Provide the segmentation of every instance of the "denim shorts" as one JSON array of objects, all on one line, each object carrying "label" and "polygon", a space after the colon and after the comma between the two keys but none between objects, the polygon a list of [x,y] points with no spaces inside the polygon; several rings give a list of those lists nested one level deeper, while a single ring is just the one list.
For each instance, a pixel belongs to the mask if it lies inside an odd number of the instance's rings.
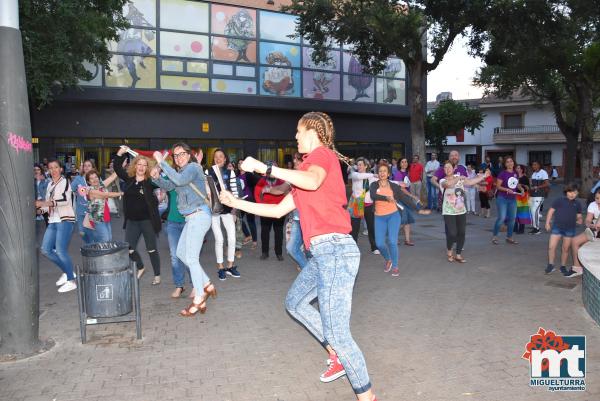
[{"label": "denim shorts", "polygon": [[570,238],[575,237],[576,233],[576,229],[575,228],[571,229],[565,229],[554,226],[552,228],[551,234],[554,235],[561,235],[561,236]]}]

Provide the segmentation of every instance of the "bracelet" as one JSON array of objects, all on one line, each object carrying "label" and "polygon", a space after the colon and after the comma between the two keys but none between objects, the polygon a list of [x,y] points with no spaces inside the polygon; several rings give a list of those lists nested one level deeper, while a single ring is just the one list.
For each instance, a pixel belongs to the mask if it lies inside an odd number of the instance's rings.
[{"label": "bracelet", "polygon": [[267,178],[270,178],[272,170],[273,165],[272,162],[268,162],[267,165],[267,169],[265,174]]}]

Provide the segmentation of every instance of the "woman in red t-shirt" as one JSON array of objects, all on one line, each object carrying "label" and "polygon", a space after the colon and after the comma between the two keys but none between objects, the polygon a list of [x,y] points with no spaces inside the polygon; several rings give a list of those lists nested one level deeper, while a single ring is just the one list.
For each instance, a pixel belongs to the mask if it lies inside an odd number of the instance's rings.
[{"label": "woman in red t-shirt", "polygon": [[[260,216],[261,232],[261,260],[267,259],[269,255],[269,245],[271,228],[273,229],[275,241],[274,248],[276,257],[279,261],[283,261],[283,236],[285,217],[275,218]],[[263,177],[257,183],[254,190],[254,196],[256,203],[273,204],[277,204],[282,201],[285,196],[290,190],[289,184],[282,180],[271,177]]]},{"label": "woman in red t-shirt", "polygon": [[[350,234],[351,228],[349,215],[346,209],[346,193],[338,158],[347,161],[334,147],[335,132],[330,116],[320,112],[311,112],[304,115],[298,123],[296,136],[299,152],[305,154],[303,161],[297,170],[289,170],[265,164],[251,157],[246,158],[242,166],[244,171],[254,171],[289,182],[294,189],[278,205],[256,204],[234,198],[231,193],[222,190],[220,198],[223,204],[257,215],[275,218],[281,217],[298,208],[304,244],[310,255],[308,264],[300,273],[287,294],[286,307],[290,314],[306,327],[329,352],[329,368],[319,378],[324,382],[332,381],[346,374],[359,401],[376,401],[371,389],[371,385],[363,355],[352,337],[349,329],[353,288],[360,261],[360,251]],[[309,303],[316,297],[320,303],[318,311]]]}]

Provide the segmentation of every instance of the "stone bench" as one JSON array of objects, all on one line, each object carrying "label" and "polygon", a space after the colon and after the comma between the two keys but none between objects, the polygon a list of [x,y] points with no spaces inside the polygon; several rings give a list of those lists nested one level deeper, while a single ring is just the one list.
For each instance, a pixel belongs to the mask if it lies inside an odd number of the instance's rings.
[{"label": "stone bench", "polygon": [[600,241],[591,242],[585,244],[579,249],[578,254],[579,259],[584,267],[583,274],[583,282],[582,295],[584,307],[593,319],[600,325]]}]

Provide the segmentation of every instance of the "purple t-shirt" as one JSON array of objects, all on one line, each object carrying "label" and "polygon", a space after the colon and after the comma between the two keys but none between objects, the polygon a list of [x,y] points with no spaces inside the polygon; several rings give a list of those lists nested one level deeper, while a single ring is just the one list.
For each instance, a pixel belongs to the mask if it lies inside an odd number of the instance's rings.
[{"label": "purple t-shirt", "polygon": [[[465,166],[461,165],[457,165],[454,169],[454,175],[465,176],[463,177],[468,177],[467,171]],[[438,178],[438,182],[442,179],[446,177],[446,175],[444,171],[444,166],[442,165],[435,171],[434,176]]]},{"label": "purple t-shirt", "polygon": [[393,178],[392,176],[393,181],[402,182],[403,182],[407,185],[406,188],[410,188],[410,181],[408,177],[408,171],[403,171],[399,170],[394,173]]},{"label": "purple t-shirt", "polygon": [[[510,189],[515,192],[519,191],[518,190],[517,186],[519,182],[518,175],[515,171],[511,172],[504,170],[497,175],[497,180],[502,180],[501,187]],[[498,191],[496,195],[508,199],[514,199],[516,195],[514,194],[510,194],[506,192],[502,191]]]}]

